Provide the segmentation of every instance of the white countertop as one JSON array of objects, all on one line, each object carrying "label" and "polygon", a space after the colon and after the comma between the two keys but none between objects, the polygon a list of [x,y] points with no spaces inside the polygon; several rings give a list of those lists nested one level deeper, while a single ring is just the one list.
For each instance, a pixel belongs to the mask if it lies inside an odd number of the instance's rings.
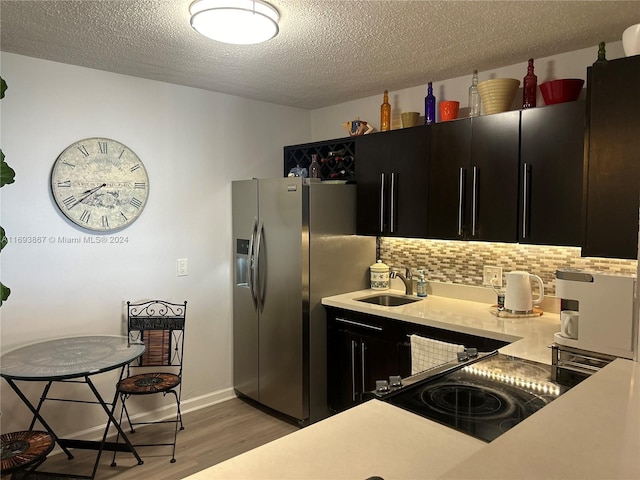
[{"label": "white countertop", "polygon": [[452,480],[472,478],[477,479],[564,479],[625,480],[640,479],[640,364],[627,359],[618,359],[567,392],[465,460],[441,477]]},{"label": "white countertop", "polygon": [[[344,479],[351,478],[363,480],[372,476],[380,476],[386,480],[401,479],[552,479],[640,479],[640,364],[626,359],[617,359],[492,442],[486,443],[378,400],[372,400],[188,477],[189,480],[230,479]],[[553,334],[559,330],[558,314],[545,312],[541,317],[518,319],[498,318],[489,312],[489,303],[431,296],[420,302],[398,307],[382,307],[353,300],[379,291],[365,290],[326,298],[322,304],[513,342],[499,351],[503,353],[549,364],[552,357],[548,347],[553,341]]]},{"label": "white countertop", "polygon": [[357,301],[356,299],[379,293],[403,294],[403,292],[392,290],[382,291],[369,289],[323,298],[323,305],[351,310],[444,329],[511,342],[513,342],[499,350],[501,353],[547,364],[551,364],[551,352],[548,347],[554,342],[553,335],[560,330],[560,319],[557,313],[544,312],[542,316],[525,318],[500,318],[490,312],[491,303],[486,303],[431,295],[420,301],[397,307],[388,307]]},{"label": "white countertop", "polygon": [[486,443],[378,400],[372,400],[209,468],[188,477],[189,480],[236,479],[354,479],[363,480],[378,475],[386,480],[395,479],[436,478],[458,463],[486,446]]},{"label": "white countertop", "polygon": [[435,479],[458,480],[464,479],[545,480],[555,479],[606,480],[636,480],[640,478],[640,364],[619,358],[489,444],[378,400],[372,400],[190,476],[187,480],[244,479],[366,479],[374,475],[388,480],[411,479]]}]

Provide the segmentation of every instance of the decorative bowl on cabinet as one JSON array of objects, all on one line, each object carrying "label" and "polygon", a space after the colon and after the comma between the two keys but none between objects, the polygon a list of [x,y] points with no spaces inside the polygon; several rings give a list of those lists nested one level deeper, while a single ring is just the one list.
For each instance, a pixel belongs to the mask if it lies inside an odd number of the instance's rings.
[{"label": "decorative bowl on cabinet", "polygon": [[624,49],[625,56],[630,57],[628,56],[640,55],[640,23],[631,26],[624,30],[622,37],[623,51]]},{"label": "decorative bowl on cabinet", "polygon": [[573,101],[577,100],[584,84],[584,79],[560,79],[546,82],[540,84],[540,88],[545,104],[549,105]]},{"label": "decorative bowl on cabinet", "polygon": [[478,84],[478,88],[485,114],[491,114],[504,112],[509,110],[515,97],[515,95],[520,85],[520,80],[508,78],[496,78],[483,81]]}]

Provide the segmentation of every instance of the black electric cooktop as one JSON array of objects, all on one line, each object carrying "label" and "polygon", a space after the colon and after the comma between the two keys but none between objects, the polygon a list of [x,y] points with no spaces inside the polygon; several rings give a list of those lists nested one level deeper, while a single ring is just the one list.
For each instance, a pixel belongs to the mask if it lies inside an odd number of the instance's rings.
[{"label": "black electric cooktop", "polygon": [[570,388],[551,381],[551,366],[500,354],[496,354],[484,358],[474,363],[459,366],[395,391],[383,397],[383,400],[402,408],[488,442],[494,439],[543,407]]}]

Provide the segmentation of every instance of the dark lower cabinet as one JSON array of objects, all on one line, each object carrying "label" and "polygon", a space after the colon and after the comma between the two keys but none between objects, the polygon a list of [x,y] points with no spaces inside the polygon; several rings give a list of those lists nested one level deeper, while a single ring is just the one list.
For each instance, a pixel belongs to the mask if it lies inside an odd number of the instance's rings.
[{"label": "dark lower cabinet", "polygon": [[640,110],[640,95],[637,90],[640,83],[640,55],[610,61],[603,65],[595,65],[587,70],[587,145],[585,169],[584,212],[584,242],[581,255],[613,258],[638,259],[638,224],[640,201],[640,122],[637,117]]},{"label": "dark lower cabinet", "polygon": [[331,309],[329,313],[327,338],[328,402],[330,411],[337,412],[347,409],[372,397],[371,393],[375,388],[375,381],[399,374],[398,365],[398,344],[393,322],[386,319],[357,313]]},{"label": "dark lower cabinet", "polygon": [[521,167],[521,186],[520,190],[518,235],[520,243],[544,245],[582,246],[582,224],[583,173],[585,124],[585,100],[578,101],[523,110],[521,114],[521,136],[520,145]]},{"label": "dark lower cabinet", "polygon": [[504,346],[507,342],[455,332],[393,319],[325,306],[327,313],[327,397],[329,410],[334,413],[342,411],[372,398],[377,380],[388,380],[391,375],[400,375],[403,379],[411,375],[411,360],[410,335],[415,334],[438,340],[477,348],[482,352],[488,352]]},{"label": "dark lower cabinet", "polygon": [[509,343],[504,341],[457,332],[408,322],[400,322],[398,330],[400,334],[399,341],[399,361],[400,373],[403,378],[410,375],[412,370],[411,363],[411,345],[410,336],[415,334],[424,337],[437,340],[443,342],[463,345],[467,348],[477,348],[479,352],[490,352],[499,349]]}]

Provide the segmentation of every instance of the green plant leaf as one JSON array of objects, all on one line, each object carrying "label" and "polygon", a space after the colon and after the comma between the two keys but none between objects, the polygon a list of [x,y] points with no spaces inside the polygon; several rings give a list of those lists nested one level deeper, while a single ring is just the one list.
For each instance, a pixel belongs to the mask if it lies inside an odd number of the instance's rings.
[{"label": "green plant leaf", "polygon": [[3,284],[0,281],[0,306],[1,306],[3,302],[7,300],[11,292],[11,290]]},{"label": "green plant leaf", "polygon": [[4,186],[5,184],[9,184],[14,183],[15,179],[15,172],[5,161],[5,156],[0,148],[0,187]]},{"label": "green plant leaf", "polygon": [[[5,156],[0,148],[0,187],[15,182],[15,172],[5,161]],[[0,282],[0,306],[2,306],[3,302],[7,300],[11,292],[10,289]],[[7,239],[5,235],[5,231],[0,225],[0,251],[7,245]],[[4,98],[6,91],[8,87],[4,79],[0,76],[0,99]]]}]

